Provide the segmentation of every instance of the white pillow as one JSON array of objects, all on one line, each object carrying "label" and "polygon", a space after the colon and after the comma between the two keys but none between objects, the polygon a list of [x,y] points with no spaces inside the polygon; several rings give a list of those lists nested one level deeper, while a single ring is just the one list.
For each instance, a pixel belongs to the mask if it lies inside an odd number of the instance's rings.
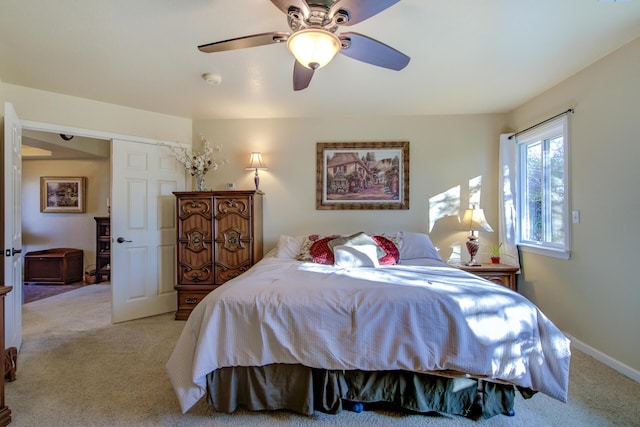
[{"label": "white pillow", "polygon": [[286,235],[281,235],[277,243],[276,248],[275,258],[295,259],[301,250],[301,246],[305,236],[298,236],[294,237]]},{"label": "white pillow", "polygon": [[377,245],[358,245],[350,246],[340,245],[334,247],[334,266],[344,268],[371,267],[375,268],[379,267],[379,264],[377,256]]},{"label": "white pillow", "polygon": [[390,239],[395,239],[398,241],[398,245],[400,260],[423,258],[430,258],[438,260],[442,260],[440,255],[427,234],[416,232],[397,232],[393,233],[381,233],[379,234]]},{"label": "white pillow", "polygon": [[402,232],[402,243],[399,250],[400,254],[400,259],[431,258],[441,260],[440,255],[427,234],[414,232]]}]

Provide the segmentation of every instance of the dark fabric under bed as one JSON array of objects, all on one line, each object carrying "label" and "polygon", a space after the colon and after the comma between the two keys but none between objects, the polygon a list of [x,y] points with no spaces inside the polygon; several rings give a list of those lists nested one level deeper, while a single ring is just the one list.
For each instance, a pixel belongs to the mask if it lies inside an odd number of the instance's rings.
[{"label": "dark fabric under bed", "polygon": [[216,411],[230,413],[241,407],[251,410],[272,410],[285,409],[308,415],[316,410],[327,413],[337,413],[342,410],[344,401],[359,402],[370,404],[386,403],[395,408],[425,413],[434,412],[465,416],[472,418],[487,418],[512,410],[515,396],[515,386],[483,382],[483,399],[478,399],[478,382],[464,378],[456,379],[403,371],[366,372],[362,371],[338,371],[309,368],[301,365],[274,364],[261,367],[238,367],[222,368],[207,375],[207,401]]}]

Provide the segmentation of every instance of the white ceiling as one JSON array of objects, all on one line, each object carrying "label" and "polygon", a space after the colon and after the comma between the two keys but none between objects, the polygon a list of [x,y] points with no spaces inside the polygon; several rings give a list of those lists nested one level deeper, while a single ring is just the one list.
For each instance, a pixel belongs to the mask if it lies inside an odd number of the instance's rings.
[{"label": "white ceiling", "polygon": [[[640,0],[609,2],[588,0],[404,0],[368,20],[348,28],[388,44],[412,57],[408,67],[398,72],[368,65],[339,54],[328,66],[317,71],[307,91],[292,91],[293,58],[283,44],[210,54],[200,53],[196,45],[269,31],[289,31],[285,15],[268,0],[0,0],[0,79],[4,82],[194,119],[382,115],[458,114],[507,112],[556,84],[640,35]],[[206,72],[221,73],[223,80],[220,86],[207,85],[200,76]]]}]

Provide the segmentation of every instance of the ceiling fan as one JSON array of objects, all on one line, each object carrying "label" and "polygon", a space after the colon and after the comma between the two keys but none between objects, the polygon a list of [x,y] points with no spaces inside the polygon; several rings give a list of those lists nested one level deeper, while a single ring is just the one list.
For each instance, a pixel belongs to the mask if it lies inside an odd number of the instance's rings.
[{"label": "ceiling fan", "polygon": [[400,1],[399,0],[271,0],[274,5],[287,15],[288,24],[292,32],[270,32],[241,37],[197,46],[201,52],[211,53],[287,42],[288,48],[295,58],[293,74],[293,88],[297,91],[308,87],[315,71],[329,63],[338,52],[351,58],[370,64],[394,70],[401,70],[409,63],[410,58],[392,47],[371,38],[355,32],[335,33],[339,27],[357,24],[379,13]]}]

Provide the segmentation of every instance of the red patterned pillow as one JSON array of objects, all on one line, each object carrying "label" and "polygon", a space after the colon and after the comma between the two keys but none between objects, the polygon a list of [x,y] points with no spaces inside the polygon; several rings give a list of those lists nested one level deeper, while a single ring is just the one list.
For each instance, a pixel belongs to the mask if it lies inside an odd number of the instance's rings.
[{"label": "red patterned pillow", "polygon": [[325,237],[317,234],[313,234],[315,235],[310,235],[304,238],[303,242],[302,242],[299,254],[296,257],[297,260],[306,262],[310,262],[313,260],[311,255],[309,252],[311,246],[317,241]]},{"label": "red patterned pillow", "polygon": [[386,255],[379,259],[379,265],[393,265],[398,263],[399,259],[399,250],[397,246],[390,240],[384,237],[380,236],[371,236],[374,241],[381,247],[386,251]]},{"label": "red patterned pillow", "polygon": [[310,254],[314,263],[330,265],[334,264],[334,255],[332,249],[327,245],[330,241],[336,238],[336,236],[331,237],[326,237],[318,240],[313,243],[309,249]]},{"label": "red patterned pillow", "polygon": [[325,236],[317,234],[312,234],[314,235],[309,235],[303,238],[303,241],[300,248],[300,251],[296,257],[297,261],[309,262],[313,262],[313,257],[310,251],[312,246],[319,241],[326,238],[333,239],[341,236],[337,235]]},{"label": "red patterned pillow", "polygon": [[[331,265],[335,263],[334,255],[328,243],[339,236],[332,236],[323,238],[317,240],[310,246],[309,251],[311,257],[314,263],[329,265]],[[399,251],[396,245],[390,240],[381,236],[371,236],[376,243],[385,250],[386,254],[383,257],[379,258],[379,265],[393,265],[398,263],[399,257]]]}]

